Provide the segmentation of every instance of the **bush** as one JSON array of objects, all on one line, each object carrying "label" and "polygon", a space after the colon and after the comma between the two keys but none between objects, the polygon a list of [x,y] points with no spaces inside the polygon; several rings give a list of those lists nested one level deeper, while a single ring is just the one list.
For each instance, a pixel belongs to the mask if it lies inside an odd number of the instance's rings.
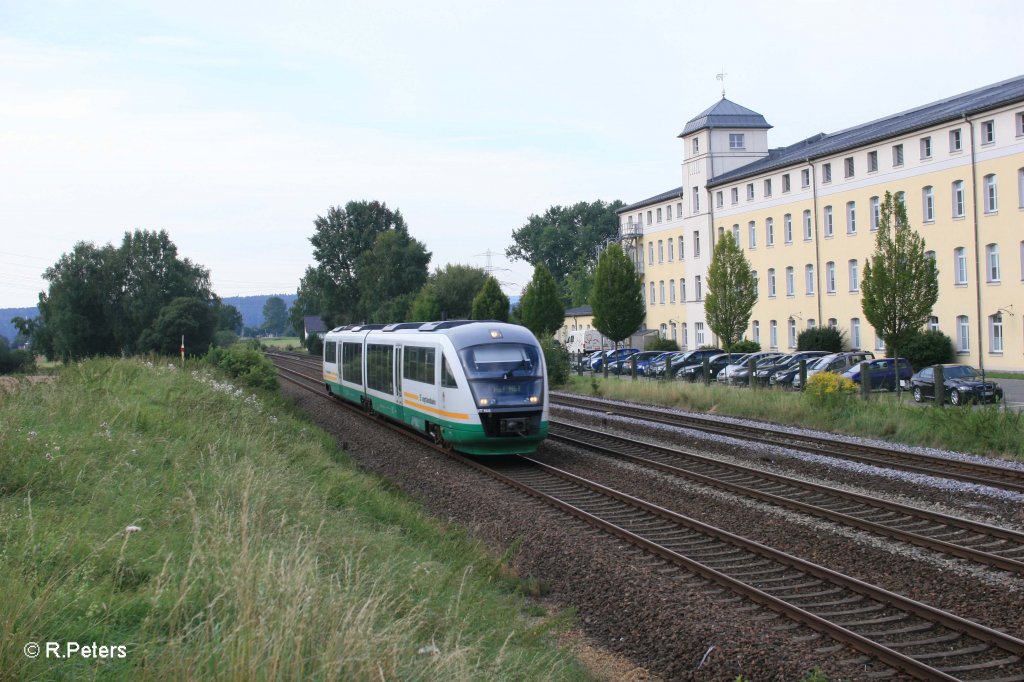
[{"label": "bush", "polygon": [[34,367],[34,357],[29,351],[23,350],[11,350],[5,337],[0,337],[0,374],[6,374],[29,371]]},{"label": "bush", "polygon": [[806,329],[797,336],[797,351],[823,351],[831,353],[842,352],[846,344],[845,333],[834,327],[817,327],[810,329]]},{"label": "bush", "polygon": [[568,381],[571,369],[571,361],[569,353],[562,345],[552,338],[542,342],[541,344],[547,367],[549,386],[559,386],[563,385]]},{"label": "bush", "polygon": [[906,357],[915,370],[937,364],[950,363],[954,361],[955,355],[954,347],[951,338],[940,331],[936,330],[919,333],[901,348],[896,349],[902,357]]},{"label": "bush", "polygon": [[272,390],[277,387],[277,373],[272,363],[264,357],[260,351],[253,348],[248,344],[238,344],[229,348],[214,348],[208,352],[205,358],[207,362],[220,368],[233,378],[238,379],[248,387]]},{"label": "bush", "polygon": [[757,352],[761,351],[761,345],[754,341],[747,339],[743,339],[733,344],[731,349],[724,349],[733,354],[744,354]]},{"label": "bush", "polygon": [[650,351],[678,351],[679,347],[676,341],[666,339],[659,336],[649,341],[645,345],[645,350]]},{"label": "bush", "polygon": [[214,333],[213,344],[216,347],[221,347],[225,348],[233,345],[238,342],[239,338],[237,334],[230,330],[219,330]]},{"label": "bush", "polygon": [[846,399],[857,392],[857,387],[852,380],[839,374],[830,372],[819,372],[808,380],[805,393],[811,401],[826,407],[837,407],[845,403]]},{"label": "bush", "polygon": [[323,337],[315,333],[310,333],[305,340],[305,348],[311,355],[323,357]]}]

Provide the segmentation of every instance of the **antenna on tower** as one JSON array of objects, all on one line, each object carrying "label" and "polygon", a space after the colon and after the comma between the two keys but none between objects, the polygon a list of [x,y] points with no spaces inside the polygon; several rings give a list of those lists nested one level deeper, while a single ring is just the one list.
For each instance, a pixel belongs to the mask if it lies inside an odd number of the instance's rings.
[{"label": "antenna on tower", "polygon": [[728,74],[724,72],[724,66],[722,72],[716,74],[716,80],[722,81],[722,97],[724,100],[726,96],[725,87],[725,78]]}]

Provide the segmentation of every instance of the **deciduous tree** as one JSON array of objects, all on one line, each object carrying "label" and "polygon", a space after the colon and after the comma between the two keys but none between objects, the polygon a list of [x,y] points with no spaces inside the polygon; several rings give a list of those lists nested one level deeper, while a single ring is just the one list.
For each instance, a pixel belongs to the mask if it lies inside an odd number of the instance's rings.
[{"label": "deciduous tree", "polygon": [[415,293],[426,283],[431,255],[423,243],[411,237],[405,227],[401,226],[378,234],[371,249],[357,256],[355,270],[358,289],[360,293],[360,318],[369,322],[388,323],[406,321]]},{"label": "deciduous tree", "polygon": [[865,263],[861,286],[862,308],[866,318],[885,342],[889,353],[897,353],[899,348],[916,336],[927,320],[938,297],[938,276],[934,260],[926,255],[924,238],[909,225],[904,203],[886,191],[880,210],[878,229],[876,233],[874,255]]},{"label": "deciduous tree", "polygon": [[538,263],[534,269],[533,277],[524,289],[520,303],[520,313],[523,325],[530,329],[538,339],[545,340],[552,336],[564,323],[564,305],[554,278],[546,266]]},{"label": "deciduous tree", "polygon": [[268,333],[274,335],[279,335],[283,333],[289,325],[288,311],[285,303],[283,299],[277,296],[271,296],[265,301],[262,312],[264,320],[263,325],[263,329]]},{"label": "deciduous tree", "polygon": [[643,321],[645,312],[641,290],[641,280],[632,263],[619,244],[611,244],[599,257],[594,276],[594,280],[590,303],[594,313],[593,324],[602,334],[616,343],[625,339],[638,330]]},{"label": "deciduous tree", "polygon": [[494,277],[488,277],[480,291],[474,299],[471,314],[472,319],[481,320],[493,320],[508,321],[509,313],[509,299],[501,290],[500,285]]},{"label": "deciduous tree", "polygon": [[743,335],[758,297],[756,283],[749,263],[730,233],[726,232],[719,239],[715,246],[707,278],[707,291],[704,302],[705,317],[711,330],[719,337],[722,347],[728,352]]}]

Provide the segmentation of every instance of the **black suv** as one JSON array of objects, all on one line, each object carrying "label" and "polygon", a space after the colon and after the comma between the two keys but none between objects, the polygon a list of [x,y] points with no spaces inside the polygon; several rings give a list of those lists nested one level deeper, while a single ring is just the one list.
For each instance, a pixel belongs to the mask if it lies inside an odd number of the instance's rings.
[{"label": "black suv", "polygon": [[683,369],[692,365],[702,365],[705,358],[709,359],[724,352],[722,349],[714,348],[703,348],[690,351],[673,359],[671,365],[668,369],[668,376],[675,377]]}]

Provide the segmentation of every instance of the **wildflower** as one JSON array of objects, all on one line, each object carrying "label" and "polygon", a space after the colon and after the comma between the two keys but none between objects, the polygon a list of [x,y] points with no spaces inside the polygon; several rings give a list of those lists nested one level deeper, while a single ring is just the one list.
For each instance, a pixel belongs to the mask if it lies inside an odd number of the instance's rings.
[{"label": "wildflower", "polygon": [[53,455],[49,452],[47,452],[44,457],[48,461],[52,461],[53,459]]},{"label": "wildflower", "polygon": [[268,420],[272,423],[276,423],[278,421],[276,417],[276,416],[271,415]]},{"label": "wildflower", "polygon": [[28,438],[29,440],[33,439],[39,435],[36,431],[30,431],[28,434]]},{"label": "wildflower", "polygon": [[141,531],[141,527],[134,525],[129,525],[123,530],[126,535]]}]

